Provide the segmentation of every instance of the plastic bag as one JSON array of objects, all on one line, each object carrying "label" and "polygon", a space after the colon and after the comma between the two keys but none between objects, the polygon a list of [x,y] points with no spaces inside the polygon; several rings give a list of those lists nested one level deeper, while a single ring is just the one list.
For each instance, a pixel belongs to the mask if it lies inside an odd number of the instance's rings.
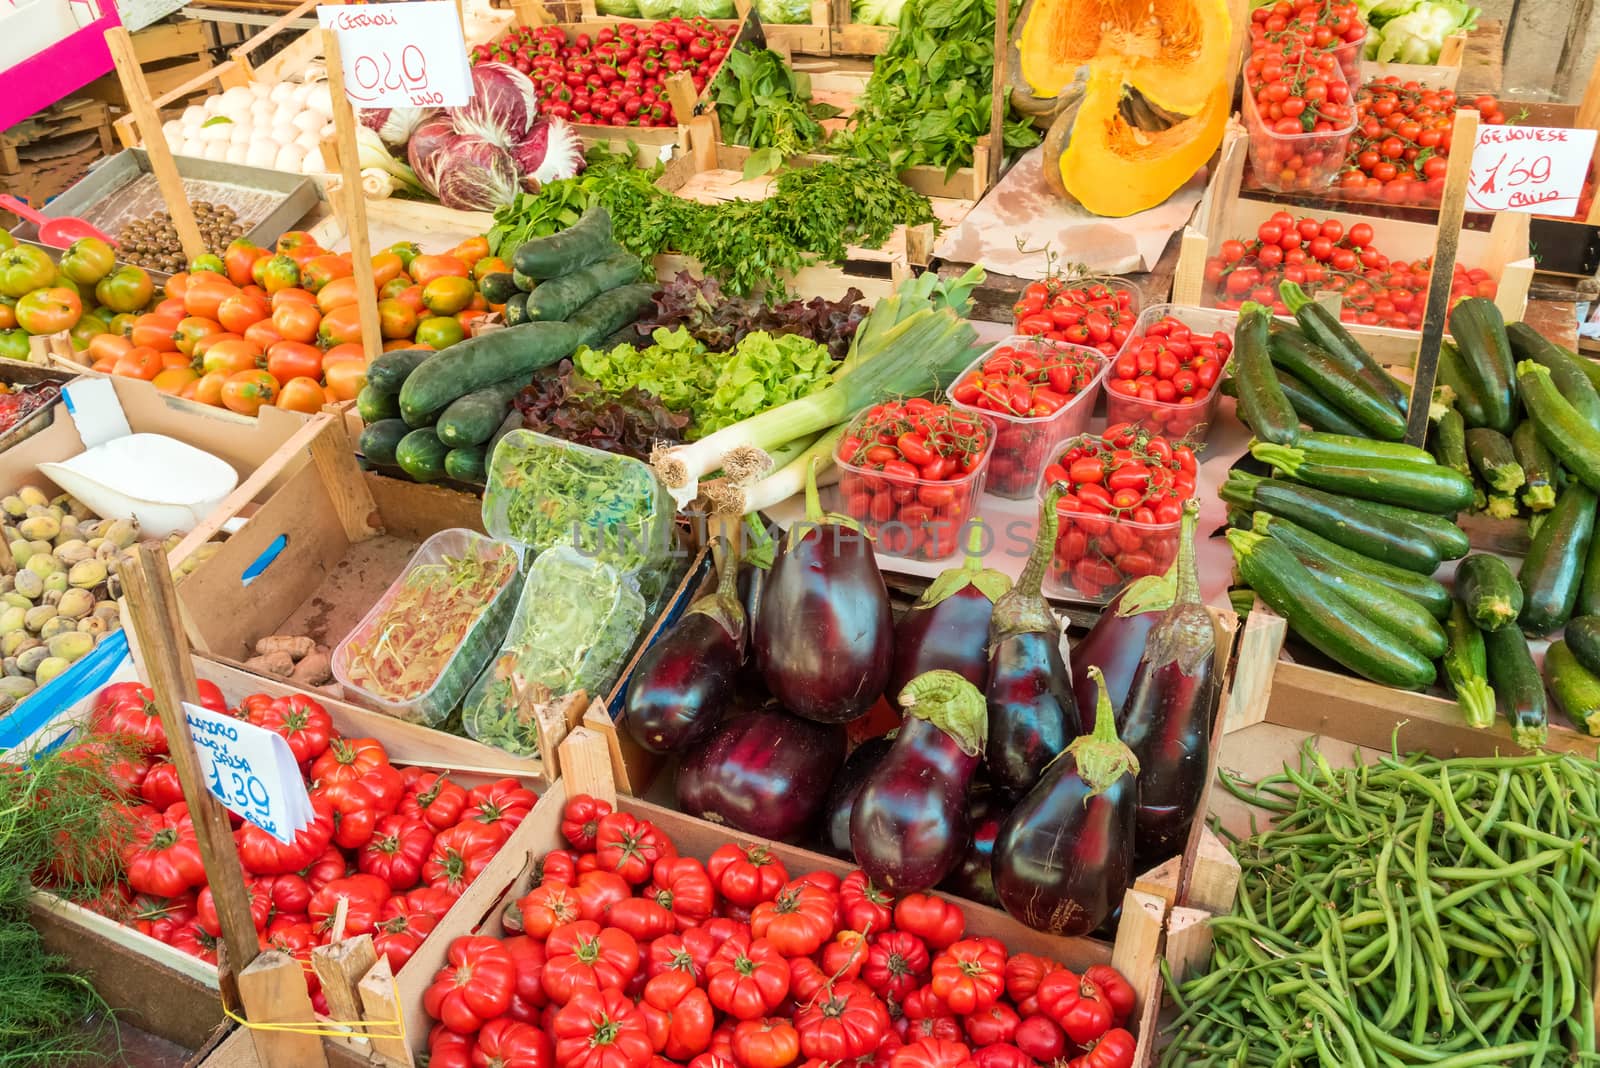
[{"label": "plastic bag", "polygon": [[755,0],[755,8],[763,22],[778,24],[795,24],[810,23],[811,7],[810,0]]}]

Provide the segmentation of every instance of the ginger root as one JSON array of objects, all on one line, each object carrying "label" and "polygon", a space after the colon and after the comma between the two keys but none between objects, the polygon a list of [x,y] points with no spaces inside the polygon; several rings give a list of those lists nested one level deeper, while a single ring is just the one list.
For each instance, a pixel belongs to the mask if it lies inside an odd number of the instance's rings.
[{"label": "ginger root", "polygon": [[267,674],[287,678],[291,676],[296,666],[292,657],[285,651],[275,651],[253,657],[244,662],[246,668],[259,674]]},{"label": "ginger root", "polygon": [[289,677],[292,682],[308,688],[317,687],[332,681],[331,659],[327,654],[312,652],[295,665]]},{"label": "ginger root", "polygon": [[315,642],[309,636],[273,635],[259,639],[255,645],[255,651],[258,657],[280,652],[285,654],[295,661],[304,658],[314,651]]}]

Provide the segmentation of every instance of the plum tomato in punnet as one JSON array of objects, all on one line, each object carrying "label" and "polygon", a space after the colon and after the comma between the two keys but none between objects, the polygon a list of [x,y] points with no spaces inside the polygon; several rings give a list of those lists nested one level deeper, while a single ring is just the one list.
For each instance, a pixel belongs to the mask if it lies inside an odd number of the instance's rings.
[{"label": "plum tomato in punnet", "polygon": [[1014,307],[1014,329],[1017,334],[1076,344],[1096,349],[1108,357],[1114,355],[1125,339],[1140,311],[1136,291],[1121,282],[1068,278],[1053,273],[1044,279],[1028,284]]},{"label": "plum tomato in punnet", "polygon": [[1196,331],[1174,316],[1164,315],[1151,323],[1129,340],[1113,362],[1107,381],[1107,420],[1112,423],[1129,422],[1172,438],[1183,438],[1209,421],[1212,406],[1208,404],[1232,352],[1232,338],[1227,330]]}]

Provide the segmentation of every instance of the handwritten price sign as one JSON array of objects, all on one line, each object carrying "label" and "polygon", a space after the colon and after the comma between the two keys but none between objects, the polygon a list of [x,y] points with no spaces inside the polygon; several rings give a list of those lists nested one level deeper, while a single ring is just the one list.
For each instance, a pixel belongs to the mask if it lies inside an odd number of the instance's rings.
[{"label": "handwritten price sign", "polygon": [[428,107],[458,107],[466,104],[472,96],[470,70],[460,22],[453,0],[421,0],[417,2],[321,6],[317,8],[320,27],[337,32],[347,95],[354,106],[364,108]]},{"label": "handwritten price sign", "polygon": [[1516,126],[1479,126],[1467,188],[1467,209],[1475,211],[1510,211],[1556,215],[1572,215],[1577,209],[1596,140],[1596,130]]},{"label": "handwritten price sign", "polygon": [[275,732],[185,702],[183,706],[200,760],[201,771],[210,791],[231,811],[287,844],[315,817],[306,788],[287,742]]}]

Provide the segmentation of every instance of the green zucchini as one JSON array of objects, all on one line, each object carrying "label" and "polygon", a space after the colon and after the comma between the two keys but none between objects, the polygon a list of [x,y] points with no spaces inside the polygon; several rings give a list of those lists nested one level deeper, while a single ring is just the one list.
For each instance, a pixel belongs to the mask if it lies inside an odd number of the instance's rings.
[{"label": "green zucchini", "polygon": [[1308,572],[1319,586],[1338,595],[1396,641],[1403,643],[1431,660],[1443,656],[1448,646],[1445,631],[1429,612],[1418,603],[1373,579],[1353,573],[1308,567]]},{"label": "green zucchini", "polygon": [[370,463],[382,466],[394,466],[396,462],[396,451],[402,439],[412,430],[402,419],[391,418],[368,424],[363,429],[358,439],[357,450]]},{"label": "green zucchini", "polygon": [[1433,422],[1431,439],[1435,457],[1439,464],[1456,471],[1471,480],[1472,472],[1465,445],[1465,428],[1462,416],[1453,406],[1443,410]]},{"label": "green zucchini", "polygon": [[1354,502],[1376,514],[1394,521],[1412,525],[1429,537],[1445,560],[1454,560],[1465,556],[1472,550],[1468,534],[1460,528],[1452,518],[1374,501]]},{"label": "green zucchini", "polygon": [[521,376],[491,385],[458,398],[445,408],[438,419],[435,429],[440,439],[448,448],[455,449],[479,445],[489,440],[511,409],[514,397],[529,383],[529,376]]},{"label": "green zucchini", "polygon": [[1566,641],[1559,640],[1549,645],[1544,658],[1543,676],[1558,708],[1565,713],[1572,722],[1580,726],[1591,736],[1600,735],[1600,677],[1579,662]]},{"label": "green zucchini", "polygon": [[1381,502],[1443,515],[1452,515],[1472,504],[1473,482],[1453,469],[1431,462],[1423,463],[1405,460],[1384,460],[1361,463],[1334,455],[1324,462],[1314,447],[1296,448],[1259,441],[1250,448],[1251,455],[1292,479],[1325,491],[1367,501]]},{"label": "green zucchini", "polygon": [[1276,372],[1280,387],[1302,422],[1314,431],[1359,436],[1365,433],[1361,426],[1298,379],[1286,371],[1279,368]]},{"label": "green zucchini", "polygon": [[1247,302],[1241,307],[1235,330],[1233,358],[1234,372],[1237,380],[1239,416],[1251,427],[1257,437],[1279,446],[1291,446],[1298,440],[1300,420],[1287,398],[1277,378],[1267,350],[1268,329],[1272,317],[1269,308],[1254,302]]},{"label": "green zucchini", "polygon": [[1561,627],[1573,613],[1578,598],[1582,569],[1588,554],[1594,527],[1596,496],[1585,487],[1575,483],[1566,488],[1539,528],[1523,561],[1518,577],[1523,593],[1523,607],[1519,618],[1522,628],[1535,635],[1547,634]]},{"label": "green zucchini", "polygon": [[360,390],[356,399],[356,410],[362,421],[368,425],[387,419],[398,418],[400,414],[397,395],[382,391],[373,386],[369,383]]},{"label": "green zucchini", "polygon": [[478,485],[483,485],[486,481],[485,453],[481,445],[453,448],[445,455],[444,466],[447,476],[457,481]]},{"label": "green zucchini", "polygon": [[659,289],[655,283],[638,283],[618,287],[599,294],[567,318],[568,322],[582,331],[581,345],[595,346],[641,318],[654,308],[653,294]]},{"label": "green zucchini", "polygon": [[1401,521],[1379,511],[1380,505],[1354,500],[1290,482],[1265,479],[1234,470],[1218,490],[1223,502],[1250,510],[1262,509],[1296,522],[1342,546],[1430,576],[1445,557],[1429,532],[1417,523]]},{"label": "green zucchini", "polygon": [[526,311],[530,321],[564,320],[602,293],[635,282],[642,274],[642,264],[636,256],[620,251],[613,255],[542,283],[526,297]]},{"label": "green zucchini", "polygon": [[1313,432],[1302,436],[1299,447],[1314,455],[1318,462],[1330,462],[1335,458],[1350,461],[1358,465],[1380,465],[1389,461],[1402,461],[1427,465],[1434,464],[1437,460],[1425,449],[1399,442],[1379,441],[1357,435]]},{"label": "green zucchini", "polygon": [[506,323],[511,326],[521,325],[529,321],[525,304],[530,294],[518,291],[511,296],[505,303],[505,308],[503,313]]},{"label": "green zucchini", "polygon": [[1514,362],[1502,315],[1492,301],[1478,296],[1460,300],[1450,311],[1448,321],[1451,336],[1462,358],[1463,370],[1477,388],[1485,410],[1486,426],[1508,435],[1514,427],[1515,397]]},{"label": "green zucchini", "polygon": [[[1600,616],[1600,537],[1591,536],[1588,552],[1582,563],[1583,570],[1580,580],[1577,600],[1574,609],[1575,616]],[[1534,518],[1539,518],[1550,513],[1538,513]],[[1600,514],[1596,514],[1597,526],[1600,526]]]},{"label": "green zucchini", "polygon": [[427,359],[435,354],[432,349],[404,349],[385,352],[374,359],[368,367],[367,386],[384,393],[398,394],[408,376]]},{"label": "green zucchini", "polygon": [[1492,728],[1496,711],[1495,694],[1488,680],[1485,642],[1482,634],[1469,617],[1466,607],[1456,601],[1453,605],[1445,627],[1448,639],[1448,648],[1442,660],[1448,685],[1469,725],[1481,729]]},{"label": "green zucchini", "polygon": [[430,482],[445,477],[444,462],[448,449],[439,439],[432,427],[424,427],[410,431],[400,442],[396,450],[396,463],[416,482]]},{"label": "green zucchini", "polygon": [[1300,561],[1310,568],[1335,572],[1352,572],[1380,583],[1422,605],[1435,619],[1443,619],[1449,613],[1452,596],[1445,586],[1433,579],[1402,567],[1369,557],[1330,541],[1299,524],[1264,511],[1257,511],[1242,523],[1258,533],[1268,535],[1288,546]]},{"label": "green zucchini", "polygon": [[1403,415],[1407,408],[1409,398],[1407,392],[1364,348],[1350,333],[1335,313],[1310,298],[1298,284],[1285,281],[1280,284],[1280,295],[1306,337],[1318,346],[1340,365],[1378,392],[1383,399]]},{"label": "green zucchini", "polygon": [[1573,616],[1566,626],[1563,637],[1576,657],[1588,670],[1600,674],[1600,616],[1590,615]]},{"label": "green zucchini", "polygon": [[485,387],[519,377],[529,377],[535,371],[573,354],[581,332],[565,321],[531,323],[493,331],[461,341],[424,362],[407,379],[400,393],[401,416],[416,426],[464,395]]},{"label": "green zucchini", "polygon": [[510,272],[493,272],[484,276],[478,283],[478,287],[486,302],[492,305],[504,305],[518,290],[514,277]]},{"label": "green zucchini", "polygon": [[1517,745],[1529,749],[1543,746],[1547,739],[1548,725],[1544,686],[1525,636],[1518,627],[1506,627],[1483,635],[1485,646],[1489,680],[1495,694],[1497,709],[1511,724],[1512,738]]},{"label": "green zucchini", "polygon": [[1512,433],[1510,441],[1516,461],[1523,471],[1525,480],[1520,496],[1522,503],[1534,512],[1547,511],[1555,506],[1559,466],[1554,457],[1539,439],[1536,428],[1530,420],[1523,420]]},{"label": "green zucchini", "polygon": [[1252,532],[1231,529],[1227,535],[1241,574],[1247,584],[1309,644],[1356,674],[1381,684],[1406,689],[1421,689],[1436,681],[1434,663],[1408,645],[1376,630],[1362,612],[1338,595],[1321,586],[1283,543]]},{"label": "green zucchini", "polygon": [[1517,381],[1523,401],[1540,439],[1568,472],[1593,491],[1600,492],[1600,430],[1586,420],[1560,393],[1547,369],[1531,361],[1523,361],[1517,365]]},{"label": "green zucchini", "polygon": [[1279,327],[1271,331],[1268,346],[1272,364],[1294,375],[1360,426],[1367,435],[1388,441],[1403,441],[1405,434],[1406,422],[1404,414],[1368,382],[1336,361],[1326,352],[1291,328]]},{"label": "green zucchini", "polygon": [[512,263],[515,270],[531,278],[541,280],[554,278],[569,273],[612,254],[618,248],[613,240],[611,219],[605,208],[597,206],[585,212],[572,226],[547,237],[535,238],[523,243],[513,252]]},{"label": "green zucchini", "polygon": [[1591,424],[1600,426],[1600,395],[1583,365],[1589,361],[1576,357],[1549,341],[1525,323],[1511,323],[1504,326],[1512,353],[1517,360],[1532,360],[1549,370],[1558,390]]},{"label": "green zucchini", "polygon": [[1468,458],[1489,489],[1503,495],[1513,495],[1525,484],[1525,473],[1516,460],[1514,451],[1506,435],[1490,427],[1475,427],[1466,431],[1465,438]]},{"label": "green zucchini", "polygon": [[1479,389],[1466,373],[1461,356],[1455,346],[1449,341],[1441,343],[1435,384],[1450,388],[1455,406],[1459,411],[1468,427],[1488,425],[1489,417]]},{"label": "green zucchini", "polygon": [[1455,576],[1456,596],[1467,609],[1474,624],[1487,631],[1514,624],[1522,611],[1524,595],[1516,577],[1501,557],[1478,553],[1468,556],[1459,563]]}]

